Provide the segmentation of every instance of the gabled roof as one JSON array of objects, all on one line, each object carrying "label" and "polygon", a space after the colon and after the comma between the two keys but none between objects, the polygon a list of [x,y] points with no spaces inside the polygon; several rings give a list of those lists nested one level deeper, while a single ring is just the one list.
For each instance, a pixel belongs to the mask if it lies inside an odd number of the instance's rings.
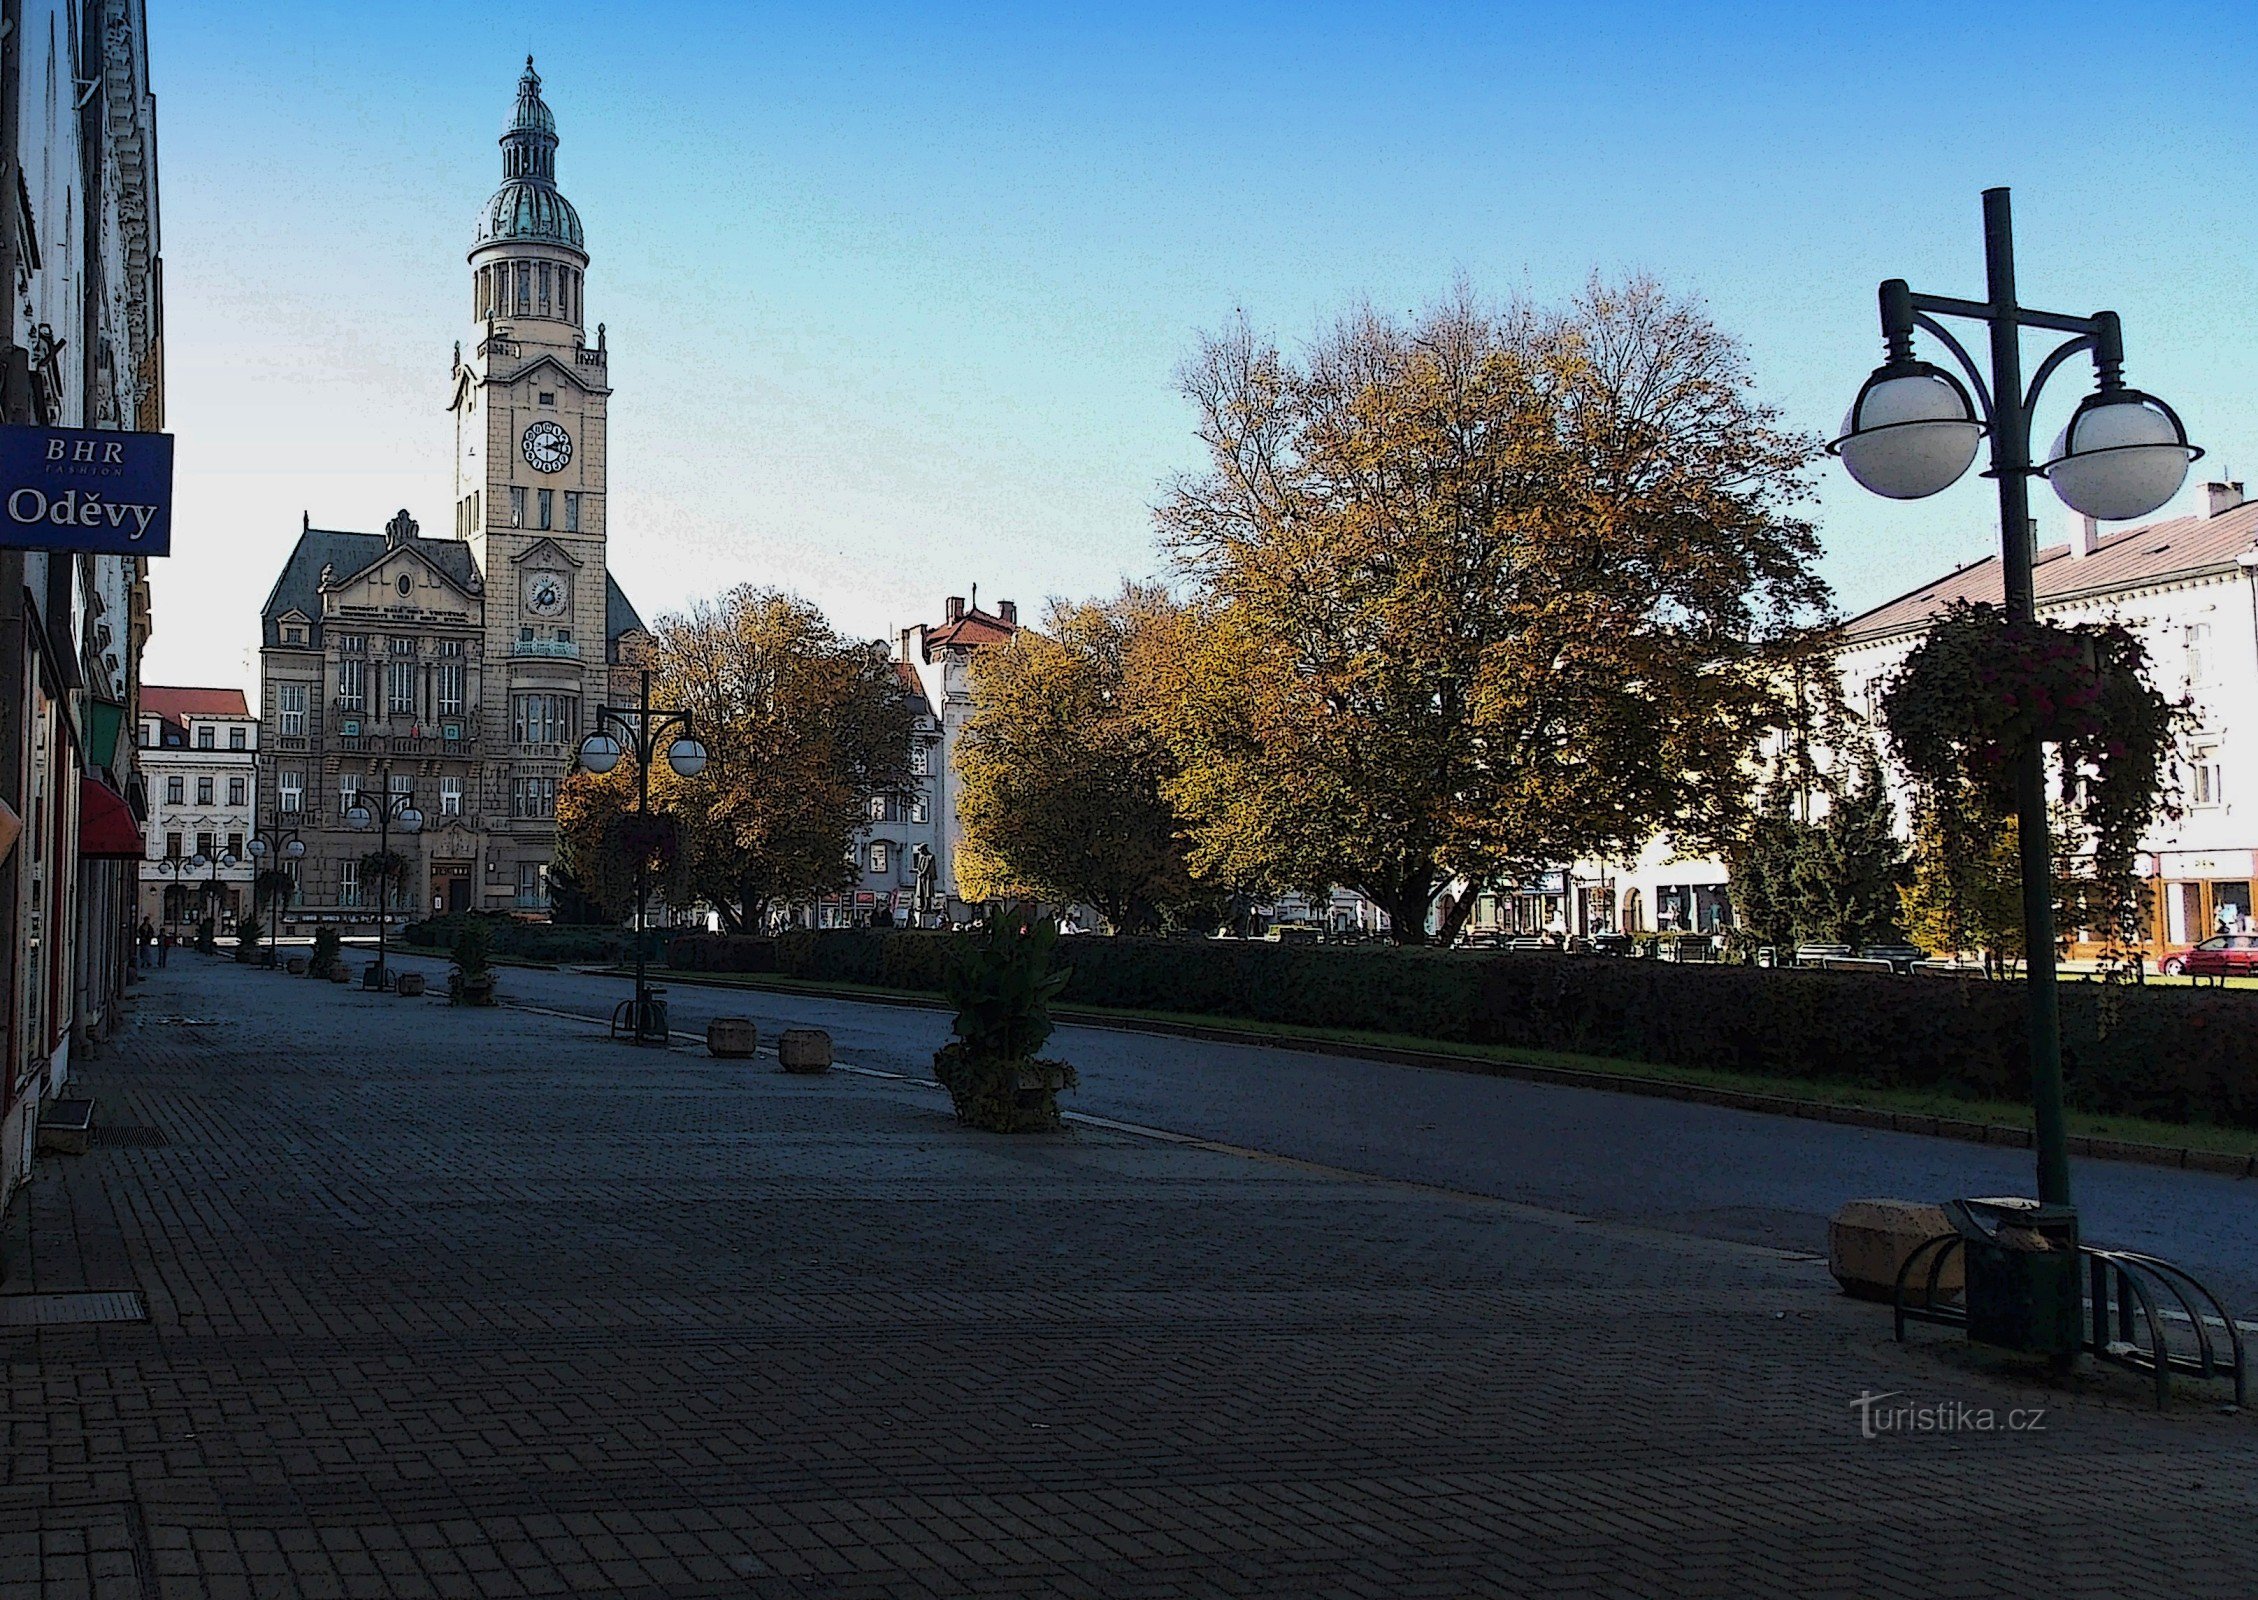
[{"label": "gabled roof", "polygon": [[606,635],[608,643],[615,643],[621,636],[631,631],[649,632],[641,618],[616,581],[606,572]]},{"label": "gabled roof", "polygon": [[906,661],[894,661],[894,666],[897,677],[905,691],[917,697],[921,700],[925,698],[925,688],[913,664]]},{"label": "gabled roof", "polygon": [[960,619],[928,630],[924,636],[928,660],[936,647],[955,647],[972,648],[1009,641],[1019,630],[1018,625],[974,607],[966,611]]},{"label": "gabled roof", "polygon": [[225,688],[159,686],[144,683],[140,691],[141,712],[175,720],[190,716],[215,716],[249,719],[250,715],[244,691]]},{"label": "gabled roof", "polygon": [[[2129,590],[2161,582],[2239,571],[2237,556],[2258,546],[2258,500],[2212,516],[2188,515],[2125,529],[2103,536],[2093,554],[2077,558],[2066,543],[2037,551],[2033,570],[2038,605]],[[2003,603],[2003,581],[1997,552],[1845,622],[1840,633],[1847,642],[1861,642],[1920,627],[1956,601]]]},{"label": "gabled roof", "polygon": [[[325,565],[332,569],[334,579],[342,582],[384,559],[390,548],[384,535],[331,530],[304,529],[262,609],[262,645],[270,647],[279,644],[279,618],[294,609],[315,620],[312,641],[319,644],[322,609],[320,597],[321,572]],[[455,539],[415,539],[416,551],[465,592],[472,592],[480,576],[469,545]]]}]

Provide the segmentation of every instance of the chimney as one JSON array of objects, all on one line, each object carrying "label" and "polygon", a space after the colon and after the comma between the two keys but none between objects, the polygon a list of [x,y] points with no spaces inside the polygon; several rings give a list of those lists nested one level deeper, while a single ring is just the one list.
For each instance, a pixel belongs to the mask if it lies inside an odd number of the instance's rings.
[{"label": "chimney", "polygon": [[1015,601],[1006,600],[998,603],[998,615],[1001,621],[1008,625],[1017,626],[1017,610]]},{"label": "chimney", "polygon": [[2099,547],[2100,539],[2097,520],[2093,517],[2074,513],[2071,520],[2070,553],[2073,560],[2083,560],[2095,554]]},{"label": "chimney", "polygon": [[2215,481],[2205,484],[2206,505],[2205,518],[2215,518],[2239,507],[2245,503],[2244,485],[2240,482],[2223,482]]},{"label": "chimney", "polygon": [[950,623],[961,621],[965,612],[965,599],[959,596],[949,596],[945,603],[945,620]]}]

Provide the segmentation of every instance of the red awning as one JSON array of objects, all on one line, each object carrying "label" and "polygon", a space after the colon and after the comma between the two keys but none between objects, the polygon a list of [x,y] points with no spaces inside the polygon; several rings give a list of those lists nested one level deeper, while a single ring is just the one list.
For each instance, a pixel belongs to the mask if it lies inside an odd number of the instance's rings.
[{"label": "red awning", "polygon": [[142,834],[124,798],[95,778],[87,777],[81,783],[79,855],[83,858],[141,859],[146,854]]}]

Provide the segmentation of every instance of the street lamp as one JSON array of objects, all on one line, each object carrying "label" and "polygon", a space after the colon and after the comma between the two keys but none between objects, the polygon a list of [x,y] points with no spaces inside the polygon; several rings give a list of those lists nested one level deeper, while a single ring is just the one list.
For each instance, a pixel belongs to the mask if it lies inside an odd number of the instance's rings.
[{"label": "street lamp", "polygon": [[[2036,620],[2028,479],[2044,476],[2071,508],[2095,519],[2124,520],[2148,515],[2170,499],[2199,455],[2170,406],[2123,383],[2120,318],[2108,310],[2083,317],[2033,310],[2017,303],[2009,191],[1994,187],[1983,192],[1988,299],[1980,302],[1913,292],[1903,279],[1881,283],[1878,296],[1887,358],[1862,387],[1846,418],[1844,435],[1829,447],[1861,485],[1885,497],[1916,500],[1947,488],[1967,470],[1979,438],[1988,434],[2000,508],[2003,594],[2008,617],[2026,625]],[[2043,746],[2036,739],[2013,757],[2028,976],[2028,1043],[2033,1091],[2039,1208],[2033,1224],[2075,1243],[2063,1112],[2052,875]],[[2044,385],[2064,362],[2082,351],[2092,357],[2097,387],[2079,405],[2043,465],[2033,465],[2030,442],[2033,417]],[[1990,376],[1986,375],[1938,317],[1985,323],[1990,339]],[[2021,332],[2027,327],[2071,336],[2043,358],[2026,388],[2022,378]],[[1916,327],[1932,334],[1954,358],[1970,385],[1911,355]]]},{"label": "street lamp", "polygon": [[[272,870],[288,873],[280,864],[285,861],[295,863],[305,855],[305,846],[296,830],[267,829],[256,831],[246,846],[254,862],[253,890],[254,910],[256,914],[259,880],[266,869],[267,857],[273,856],[277,864]],[[273,904],[268,920],[268,942],[270,965],[274,964],[277,943],[275,924],[279,919],[280,896],[269,896]]]},{"label": "street lamp", "polygon": [[[648,775],[662,738],[666,738],[665,753],[670,769],[685,779],[697,777],[708,763],[708,752],[694,736],[689,712],[652,707],[650,671],[641,672],[639,705],[627,708],[599,707],[595,727],[580,743],[576,756],[581,767],[599,776],[613,771],[624,756],[631,753],[636,763],[638,818],[649,817]],[[649,851],[646,843],[637,849],[634,943],[635,991],[631,1032],[636,1043],[666,1044],[668,1031],[655,1006],[647,980],[646,933]]]},{"label": "street lamp", "polygon": [[232,868],[238,864],[238,859],[232,852],[222,849],[209,859],[200,853],[193,860],[194,866],[209,866],[209,876],[205,885],[202,904],[213,921],[216,938],[217,924],[216,902],[218,898],[219,874],[223,868]]},{"label": "street lamp", "polygon": [[164,904],[164,922],[168,932],[177,926],[184,875],[191,870],[201,870],[205,860],[201,855],[183,856],[175,848],[153,863],[163,873],[169,874],[173,880],[166,893]]},{"label": "street lamp", "polygon": [[381,993],[389,984],[386,935],[389,913],[387,892],[391,863],[388,837],[395,823],[407,835],[419,832],[425,819],[415,804],[412,789],[394,792],[390,785],[390,762],[379,764],[380,789],[373,807],[366,796],[359,796],[346,813],[347,824],[359,832],[374,826],[379,830],[378,911],[379,936],[375,986]]}]

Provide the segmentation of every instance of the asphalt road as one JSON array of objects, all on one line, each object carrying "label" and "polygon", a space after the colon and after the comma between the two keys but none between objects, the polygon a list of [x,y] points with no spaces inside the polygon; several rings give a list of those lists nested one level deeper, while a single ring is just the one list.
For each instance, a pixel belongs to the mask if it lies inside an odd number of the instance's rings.
[{"label": "asphalt road", "polygon": [[[2028,1151],[1326,1054],[1202,1041],[1102,1027],[1061,1026],[1046,1052],[1076,1065],[1082,1086],[1067,1101],[1077,1111],[1369,1173],[1661,1230],[1824,1253],[1827,1219],[1845,1200],[2029,1194],[2035,1183]],[[2189,1268],[2220,1292],[2243,1320],[2258,1320],[2258,1182],[2122,1162],[2074,1161],[2072,1186],[2089,1242],[2149,1251]],[[698,1034],[713,1015],[753,1016],[768,1040],[782,1026],[828,1029],[839,1061],[924,1078],[949,1029],[946,1013],[935,1009],[669,983],[671,1027]],[[632,988],[626,979],[506,967],[499,990],[506,1001],[604,1017]],[[443,979],[445,959],[397,957]]]}]

